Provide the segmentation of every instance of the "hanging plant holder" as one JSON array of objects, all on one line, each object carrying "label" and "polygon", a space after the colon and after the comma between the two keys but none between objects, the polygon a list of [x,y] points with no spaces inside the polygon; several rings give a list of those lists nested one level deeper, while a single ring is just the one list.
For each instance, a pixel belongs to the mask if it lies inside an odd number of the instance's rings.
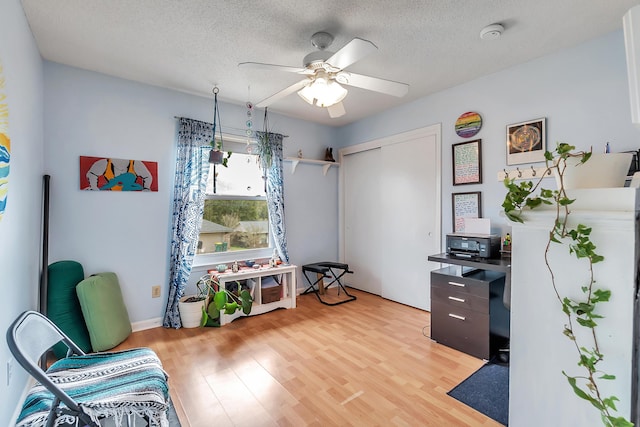
[{"label": "hanging plant holder", "polygon": [[[220,120],[220,115],[218,105],[217,95],[219,91],[218,87],[214,87],[213,91],[214,97],[214,110],[213,131],[213,135],[210,144],[212,148],[209,157],[209,162],[215,165],[220,164],[227,168],[228,157],[229,158],[233,152],[229,151],[225,153],[223,150],[223,141]],[[217,142],[216,140],[216,129],[218,129],[219,135]]]},{"label": "hanging plant holder", "polygon": [[217,149],[213,149],[210,151],[209,158],[209,163],[218,164],[222,164],[223,162],[224,152],[221,151]]}]

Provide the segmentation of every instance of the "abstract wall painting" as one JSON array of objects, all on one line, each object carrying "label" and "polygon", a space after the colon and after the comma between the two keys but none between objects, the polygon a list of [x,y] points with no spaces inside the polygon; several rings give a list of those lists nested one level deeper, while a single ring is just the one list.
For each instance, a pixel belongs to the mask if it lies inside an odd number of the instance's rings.
[{"label": "abstract wall painting", "polygon": [[0,62],[0,221],[6,209],[10,166],[10,149],[9,126],[9,110],[5,86],[5,82],[1,59]]},{"label": "abstract wall painting", "polygon": [[157,180],[157,175],[158,171],[157,162],[125,159],[98,157],[80,156],[80,190],[107,191],[158,191]]}]

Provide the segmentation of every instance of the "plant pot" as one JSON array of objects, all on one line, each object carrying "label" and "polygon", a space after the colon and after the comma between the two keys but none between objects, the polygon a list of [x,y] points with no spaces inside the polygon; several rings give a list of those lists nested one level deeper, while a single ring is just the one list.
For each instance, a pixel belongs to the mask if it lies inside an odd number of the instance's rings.
[{"label": "plant pot", "polygon": [[224,155],[224,152],[217,150],[211,150],[210,152],[209,159],[209,163],[220,164],[222,163]]},{"label": "plant pot", "polygon": [[184,328],[192,328],[199,327],[202,316],[202,311],[206,300],[202,300],[194,302],[184,302],[189,298],[195,296],[191,295],[188,295],[190,296],[185,296],[180,299],[178,305],[182,326]]},{"label": "plant pot", "polygon": [[[611,188],[624,187],[626,178],[633,157],[633,153],[607,153],[605,154],[593,154],[589,160],[584,164],[580,164],[580,158],[570,157],[566,160],[566,167],[563,174],[564,189],[607,188]],[[558,173],[554,169],[557,187],[560,188]]]}]

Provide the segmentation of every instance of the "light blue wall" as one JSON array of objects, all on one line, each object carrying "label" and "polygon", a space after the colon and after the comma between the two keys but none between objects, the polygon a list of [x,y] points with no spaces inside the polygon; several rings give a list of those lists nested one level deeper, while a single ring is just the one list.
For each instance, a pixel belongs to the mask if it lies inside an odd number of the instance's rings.
[{"label": "light blue wall", "polygon": [[[132,323],[160,318],[164,310],[168,286],[168,254],[175,157],[175,115],[211,122],[213,118],[213,100],[111,77],[50,62],[45,62],[45,95],[46,171],[52,175],[50,262],[71,258],[81,263],[87,276],[104,270],[118,273],[124,297]],[[286,221],[291,262],[298,264],[323,259],[335,259],[337,255],[335,232],[337,225],[337,173],[324,177],[317,166],[299,165],[295,175],[290,174],[290,163],[285,163]],[[159,191],[146,193],[90,192],[79,190],[79,156],[100,156],[158,161]],[[294,156],[299,149],[317,158],[331,142],[332,128],[270,114],[269,123],[272,130],[289,136],[284,141],[285,156]],[[223,128],[243,129],[246,121],[246,107],[220,102],[220,117]],[[162,286],[162,298],[151,298],[151,288],[154,284]],[[257,129],[262,128],[262,109],[255,120]],[[196,270],[192,276],[196,278],[203,272]],[[224,87],[218,97],[223,99]]]},{"label": "light blue wall", "polygon": [[42,179],[43,167],[42,93],[43,89],[42,62],[22,10],[19,0],[6,0],[0,7],[0,62],[4,70],[6,100],[9,107],[9,135],[11,142],[10,181],[5,214],[0,223],[0,332],[0,424],[4,426],[12,425],[11,419],[27,382],[27,374],[13,361],[11,384],[7,386],[7,362],[12,359],[4,338],[6,329],[14,318],[24,310],[37,308],[40,264]]},{"label": "light blue wall", "polygon": [[[505,192],[502,183],[497,180],[497,173],[505,168],[512,169],[517,166],[506,166],[506,125],[543,117],[547,117],[547,144],[553,148],[557,142],[569,142],[581,149],[592,147],[595,152],[603,151],[606,141],[611,142],[612,151],[636,150],[640,148],[640,132],[631,124],[626,65],[622,30],[572,48],[460,85],[342,128],[338,130],[337,141],[343,146],[359,143],[436,123],[442,123],[443,219],[443,235],[451,231],[451,192],[482,191],[483,216],[490,218],[496,232],[506,229],[506,223],[499,214]],[[483,184],[452,186],[451,145],[465,140],[455,135],[454,126],[457,117],[467,111],[476,111],[483,117],[483,126],[476,138],[482,138],[482,152]],[[547,187],[555,188],[552,180]]]},{"label": "light blue wall", "polygon": [[[43,67],[18,0],[9,0],[0,7],[0,52],[9,98],[12,147],[11,179],[8,209],[0,224],[0,267],[1,271],[0,328],[2,333],[20,311],[36,307],[40,245],[41,174],[52,174],[50,261],[75,258],[84,265],[86,274],[107,270],[118,272],[131,318],[135,322],[161,317],[167,288],[168,233],[175,146],[175,115],[208,121],[212,119],[212,100],[46,62]],[[484,211],[498,229],[504,225],[498,210],[504,192],[495,175],[505,167],[505,125],[539,117],[547,117],[547,141],[552,144],[559,140],[600,151],[608,140],[615,151],[640,149],[638,130],[630,123],[623,38],[619,31],[567,50],[444,91],[343,128],[334,129],[273,114],[269,115],[273,131],[285,133],[285,156],[295,156],[300,148],[308,158],[323,158],[324,148],[351,145],[438,123],[443,125],[443,234],[451,230],[451,191],[482,191]],[[292,263],[337,259],[337,199],[338,169],[332,167],[326,177],[318,165],[299,165],[294,175],[285,163],[286,219]],[[82,192],[78,189],[79,155],[107,156],[157,161],[159,165],[160,190],[156,193],[104,193]],[[483,140],[483,184],[451,186],[451,145],[462,140],[454,132],[455,119],[467,110],[480,112],[485,122],[477,137]],[[0,425],[7,425],[28,378],[15,366],[12,386],[6,387],[6,362],[10,357],[3,339],[0,345],[0,389],[5,397],[0,404]],[[244,127],[245,107],[226,103],[221,89],[221,117],[224,126],[239,128]],[[162,285],[163,298],[151,300],[151,285]]]}]

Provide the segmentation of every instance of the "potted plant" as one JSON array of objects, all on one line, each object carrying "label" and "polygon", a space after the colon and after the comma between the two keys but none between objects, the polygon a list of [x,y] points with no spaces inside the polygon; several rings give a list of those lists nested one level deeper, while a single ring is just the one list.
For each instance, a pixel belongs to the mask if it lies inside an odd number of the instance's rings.
[{"label": "potted plant", "polygon": [[[584,224],[576,224],[573,229],[568,219],[571,213],[570,208],[575,199],[571,199],[567,193],[568,187],[565,172],[574,172],[570,168],[580,168],[592,158],[592,152],[576,151],[574,146],[564,143],[559,143],[553,152],[545,152],[546,170],[537,182],[525,181],[515,185],[514,179],[504,179],[507,190],[502,206],[506,216],[511,222],[524,223],[522,215],[525,209],[533,209],[549,204],[556,210],[544,253],[545,263],[550,274],[552,287],[559,303],[559,308],[566,317],[563,334],[574,343],[578,358],[578,365],[583,371],[582,375],[573,376],[562,370],[563,374],[576,395],[592,404],[600,413],[604,426],[629,427],[634,425],[624,418],[616,415],[616,396],[606,396],[601,386],[604,381],[614,380],[615,376],[602,372],[600,364],[604,358],[603,350],[598,341],[597,329],[601,316],[599,310],[600,305],[609,301],[612,292],[597,285],[593,268],[594,264],[604,261],[604,257],[597,253],[595,244],[590,239],[592,228]],[[583,296],[572,298],[562,294],[550,261],[550,247],[556,244],[568,246],[569,253],[577,258],[585,261],[589,279],[586,284],[579,280],[575,281],[576,290],[575,294]],[[539,187],[543,178],[552,172],[556,174],[558,187],[555,191]],[[587,333],[578,332],[583,328]],[[567,283],[570,287],[574,283]]]},{"label": "potted plant", "polygon": [[209,156],[209,163],[217,164],[221,164],[225,167],[228,167],[228,159],[232,156],[232,151],[227,151],[226,154],[223,150],[223,145],[222,140],[215,140],[215,139],[211,141],[212,151],[211,149]]},{"label": "potted plant", "polygon": [[208,294],[208,289],[199,282],[198,282],[197,287],[198,293],[194,295],[187,295],[180,298],[178,305],[182,326],[185,328],[194,328],[200,326],[201,322],[202,314]]},{"label": "potted plant", "polygon": [[253,299],[249,290],[243,288],[237,280],[235,289],[231,289],[221,288],[216,278],[209,274],[206,274],[199,279],[196,285],[199,291],[200,296],[204,296],[205,301],[201,307],[199,326],[220,326],[219,320],[221,313],[229,315],[241,310],[246,315],[251,314]]}]

